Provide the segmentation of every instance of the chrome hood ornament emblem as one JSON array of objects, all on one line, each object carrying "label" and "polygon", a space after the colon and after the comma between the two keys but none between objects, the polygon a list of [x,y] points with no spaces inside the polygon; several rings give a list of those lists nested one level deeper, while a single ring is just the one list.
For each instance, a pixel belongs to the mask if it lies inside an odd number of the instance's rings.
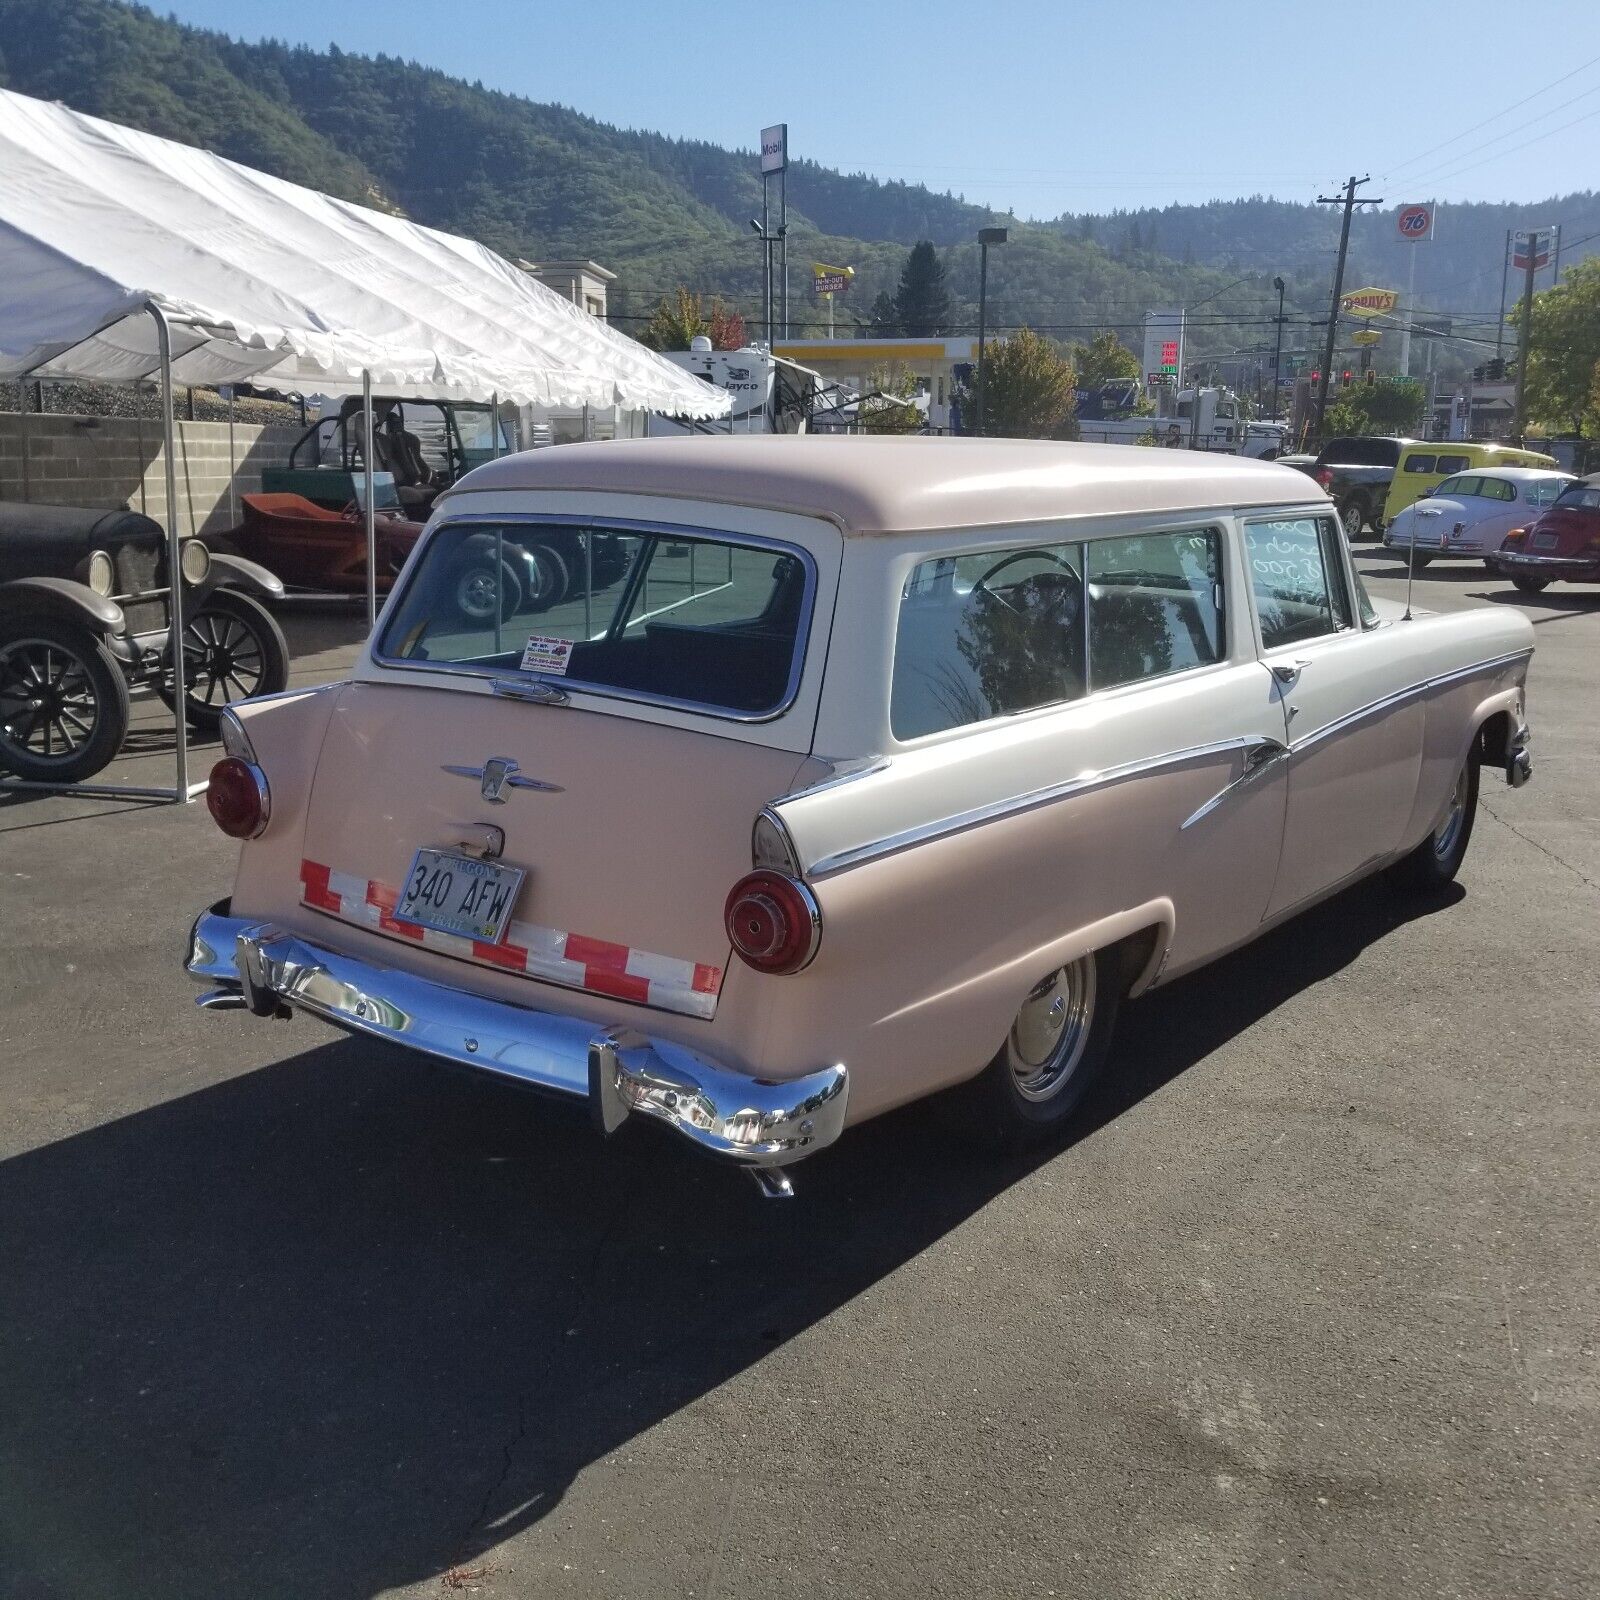
[{"label": "chrome hood ornament emblem", "polygon": [[515,759],[495,756],[487,759],[481,767],[445,763],[440,769],[451,774],[479,780],[481,798],[488,803],[502,804],[506,802],[505,788],[520,788],[546,792],[563,792],[560,786],[522,775]]}]

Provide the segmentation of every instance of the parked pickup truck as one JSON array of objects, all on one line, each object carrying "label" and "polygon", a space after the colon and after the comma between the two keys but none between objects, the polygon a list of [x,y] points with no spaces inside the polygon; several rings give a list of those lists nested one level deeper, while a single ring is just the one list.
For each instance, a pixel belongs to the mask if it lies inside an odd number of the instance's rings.
[{"label": "parked pickup truck", "polygon": [[1382,535],[1384,503],[1404,450],[1418,441],[1409,438],[1376,436],[1339,437],[1329,440],[1315,457],[1280,457],[1281,461],[1308,473],[1325,489],[1334,502],[1348,537],[1355,540],[1365,528],[1375,538]]}]

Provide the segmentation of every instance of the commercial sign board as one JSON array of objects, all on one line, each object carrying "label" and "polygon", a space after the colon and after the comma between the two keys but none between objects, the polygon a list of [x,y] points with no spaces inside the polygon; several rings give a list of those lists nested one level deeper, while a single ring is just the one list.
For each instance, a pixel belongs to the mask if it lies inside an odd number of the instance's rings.
[{"label": "commercial sign board", "polygon": [[787,166],[787,123],[764,128],[761,132],[761,172],[765,174],[783,172]]},{"label": "commercial sign board", "polygon": [[1368,318],[1392,313],[1398,303],[1400,293],[1395,290],[1367,287],[1344,294],[1340,301],[1340,310],[1345,315]]},{"label": "commercial sign board", "polygon": [[812,265],[814,294],[821,296],[847,292],[854,275],[854,269],[849,267],[840,267],[814,262]]},{"label": "commercial sign board", "polygon": [[1408,242],[1422,242],[1432,239],[1435,217],[1434,203],[1403,204],[1397,215],[1396,225],[1399,236]]},{"label": "commercial sign board", "polygon": [[1353,344],[1359,347],[1376,345],[1381,342],[1382,334],[1379,330],[1371,329],[1364,329],[1356,332],[1352,337]]},{"label": "commercial sign board", "polygon": [[1184,336],[1184,313],[1181,309],[1153,310],[1146,313],[1142,367],[1148,387],[1154,388],[1164,381],[1175,382],[1181,374]]},{"label": "commercial sign board", "polygon": [[1534,271],[1549,264],[1552,238],[1551,229],[1516,231],[1513,236],[1513,269],[1526,271],[1531,255]]}]

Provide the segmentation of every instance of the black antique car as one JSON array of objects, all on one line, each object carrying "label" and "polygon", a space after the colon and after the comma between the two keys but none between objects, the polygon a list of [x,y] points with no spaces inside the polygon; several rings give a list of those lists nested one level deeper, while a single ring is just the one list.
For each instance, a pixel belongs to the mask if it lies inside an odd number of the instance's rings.
[{"label": "black antique car", "polygon": [[[0,502],[0,769],[32,781],[69,782],[87,779],[116,757],[130,721],[130,689],[148,689],[174,703],[167,535],[157,521],[130,511]],[[282,631],[259,600],[282,597],[282,583],[264,568],[236,556],[211,553],[199,539],[185,539],[180,554],[187,720],[197,731],[214,732],[226,704],[250,695],[277,692],[288,684],[288,652]]]}]

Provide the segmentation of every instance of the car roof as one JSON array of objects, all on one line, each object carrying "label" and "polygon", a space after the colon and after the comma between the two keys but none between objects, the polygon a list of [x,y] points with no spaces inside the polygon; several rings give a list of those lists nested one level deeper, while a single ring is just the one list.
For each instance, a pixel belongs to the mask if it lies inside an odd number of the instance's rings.
[{"label": "car roof", "polygon": [[1554,478],[1571,479],[1573,474],[1554,468],[1520,467],[1475,467],[1469,466],[1449,475],[1457,477],[1472,477],[1507,480],[1513,482],[1536,481]]},{"label": "car roof", "polygon": [[581,443],[520,452],[480,466],[460,479],[439,501],[485,492],[565,490],[632,493],[764,507],[828,518],[851,534],[949,529],[1044,521],[1068,516],[1167,512],[1299,504],[1326,498],[1318,485],[1296,470],[1248,458],[1160,448],[1005,439],[843,436],[721,436]]}]

